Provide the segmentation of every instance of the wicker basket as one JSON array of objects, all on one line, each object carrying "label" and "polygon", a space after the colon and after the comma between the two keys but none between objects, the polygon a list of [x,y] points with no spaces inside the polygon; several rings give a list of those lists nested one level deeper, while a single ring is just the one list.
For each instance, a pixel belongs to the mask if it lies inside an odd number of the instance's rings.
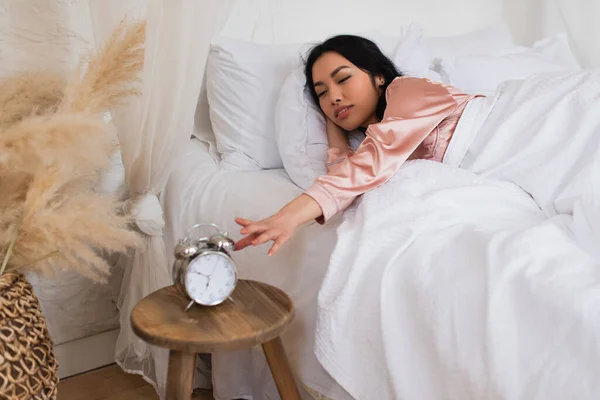
[{"label": "wicker basket", "polygon": [[58,364],[54,354],[53,347],[39,302],[33,292],[32,286],[20,275],[9,273],[0,276],[0,400],[56,399],[58,379]]}]

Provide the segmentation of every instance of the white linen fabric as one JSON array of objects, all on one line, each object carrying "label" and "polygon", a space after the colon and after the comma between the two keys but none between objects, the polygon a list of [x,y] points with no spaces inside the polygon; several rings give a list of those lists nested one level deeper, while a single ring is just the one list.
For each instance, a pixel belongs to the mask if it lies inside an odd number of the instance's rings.
[{"label": "white linen fabric", "polygon": [[598,262],[581,249],[558,225],[546,219],[535,203],[516,186],[476,176],[470,172],[442,164],[424,161],[410,163],[388,184],[365,195],[359,203],[346,213],[338,231],[338,240],[320,295],[315,353],[326,369],[354,398],[367,399],[417,398],[430,399],[594,399],[600,389],[596,376],[600,367],[599,324],[595,311],[600,305]]},{"label": "white linen fabric", "polygon": [[347,211],[337,232],[338,240],[320,293],[315,353],[328,372],[356,399],[402,398],[461,399],[595,399],[600,388],[596,375],[600,369],[600,324],[595,311],[600,305],[600,189],[600,118],[596,111],[600,102],[600,75],[597,71],[545,77],[504,84],[493,100],[465,110],[465,117],[475,125],[476,135],[465,134],[471,127],[464,125],[456,129],[457,139],[471,140],[463,159],[453,156],[452,165],[424,161],[408,162],[389,183],[366,194]]},{"label": "white linen fabric", "polygon": [[[560,213],[572,214],[574,203],[583,197],[600,197],[600,116],[597,111],[600,106],[600,69],[580,72],[548,74],[540,74],[523,81],[510,81],[503,84],[491,101],[493,105],[485,111],[487,115],[477,117],[483,122],[473,137],[465,155],[458,165],[479,175],[513,182],[531,195],[544,212],[551,216]],[[469,127],[461,127],[461,131],[467,131]],[[460,141],[460,130],[455,138]]]}]

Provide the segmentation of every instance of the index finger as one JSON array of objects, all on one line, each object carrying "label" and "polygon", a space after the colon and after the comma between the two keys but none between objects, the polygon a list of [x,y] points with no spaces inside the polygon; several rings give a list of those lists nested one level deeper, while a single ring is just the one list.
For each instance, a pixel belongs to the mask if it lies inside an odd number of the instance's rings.
[{"label": "index finger", "polygon": [[243,249],[252,244],[252,242],[257,236],[257,234],[251,234],[241,239],[234,244],[234,251],[238,251]]}]

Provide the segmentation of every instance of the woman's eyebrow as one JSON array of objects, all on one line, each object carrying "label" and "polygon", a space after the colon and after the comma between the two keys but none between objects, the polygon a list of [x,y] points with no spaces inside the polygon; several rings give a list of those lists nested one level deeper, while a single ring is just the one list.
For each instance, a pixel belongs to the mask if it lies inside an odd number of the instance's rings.
[{"label": "woman's eyebrow", "polygon": [[[348,66],[343,65],[338,67],[329,75],[333,78],[334,78],[337,73],[341,70],[345,68],[351,68]],[[314,87],[325,84],[321,81],[318,81],[313,84]]]},{"label": "woman's eyebrow", "polygon": [[348,66],[343,65],[338,67],[329,75],[333,78],[334,78],[337,73],[341,70],[345,68],[351,68]]}]

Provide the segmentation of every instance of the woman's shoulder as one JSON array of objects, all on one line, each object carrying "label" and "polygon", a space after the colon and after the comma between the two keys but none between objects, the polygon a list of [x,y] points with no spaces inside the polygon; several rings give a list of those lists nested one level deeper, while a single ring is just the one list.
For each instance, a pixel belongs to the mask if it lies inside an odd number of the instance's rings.
[{"label": "woman's shoulder", "polygon": [[409,77],[402,76],[393,80],[388,87],[386,93],[386,109],[384,113],[384,118],[387,116],[393,116],[397,117],[402,116],[406,117],[429,112],[439,111],[441,106],[446,106],[450,108],[455,107],[457,103],[453,95],[444,84],[434,82],[427,78]]},{"label": "woman's shoulder", "polygon": [[402,96],[413,93],[419,93],[423,94],[428,93],[436,93],[441,95],[460,96],[468,95],[465,92],[451,85],[442,82],[434,81],[428,78],[409,76],[398,76],[391,82],[386,91],[386,98],[389,98],[395,94],[402,94]]},{"label": "woman's shoulder", "polygon": [[417,88],[422,87],[437,86],[444,87],[444,85],[438,82],[433,81],[427,78],[416,77],[412,76],[399,76],[394,79],[388,86],[387,91],[394,90],[400,87],[404,88],[409,87],[413,87]]},{"label": "woman's shoulder", "polygon": [[[425,102],[438,101],[440,97],[451,97],[446,85],[435,82],[427,78],[405,76],[401,76],[396,78],[391,82],[386,91],[386,98],[389,107],[390,103],[398,105],[412,102],[415,107],[419,103]],[[417,101],[420,99],[424,101]]]}]

